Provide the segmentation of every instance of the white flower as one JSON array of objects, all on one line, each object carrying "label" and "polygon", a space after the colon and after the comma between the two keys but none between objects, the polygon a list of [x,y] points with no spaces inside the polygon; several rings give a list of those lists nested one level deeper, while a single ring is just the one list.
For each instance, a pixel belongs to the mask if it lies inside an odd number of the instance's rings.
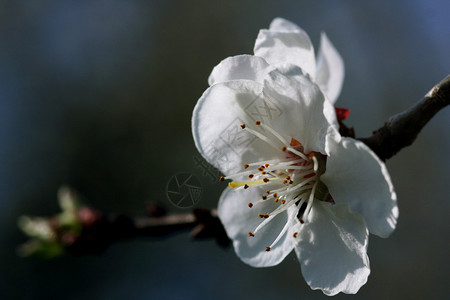
[{"label": "white flower", "polygon": [[[330,79],[331,70],[314,72],[315,66],[311,44],[306,34],[293,24],[281,19],[274,19],[269,31],[261,30],[256,43],[255,53],[263,56],[239,56],[226,59],[215,67],[210,77],[210,86],[200,98],[194,110],[192,124],[194,140],[199,151],[209,162],[221,170],[231,182],[219,200],[218,213],[228,235],[232,240],[237,255],[245,262],[255,267],[265,267],[277,265],[294,249],[300,262],[304,278],[313,289],[321,289],[326,295],[334,295],[340,292],[356,293],[367,280],[370,270],[367,254],[368,232],[385,238],[395,229],[398,212],[395,194],[386,167],[366,145],[358,141],[340,136],[333,106],[321,90],[325,85],[331,95],[338,95],[335,79]],[[336,65],[332,60],[325,58],[328,66]],[[325,74],[321,80],[316,74]],[[282,56],[271,52],[281,51]],[[334,57],[323,53],[322,57]]]}]

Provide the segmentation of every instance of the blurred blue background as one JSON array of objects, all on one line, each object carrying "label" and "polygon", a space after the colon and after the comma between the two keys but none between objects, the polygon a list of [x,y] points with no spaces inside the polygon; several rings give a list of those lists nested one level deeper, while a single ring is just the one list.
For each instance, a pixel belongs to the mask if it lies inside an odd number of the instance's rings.
[{"label": "blurred blue background", "polygon": [[[79,191],[88,205],[107,211],[143,215],[149,202],[156,201],[176,212],[180,211],[167,202],[164,189],[170,177],[180,171],[192,172],[202,180],[204,191],[199,207],[214,207],[224,185],[212,183],[195,164],[193,158],[197,153],[191,137],[190,120],[193,107],[207,86],[207,77],[214,66],[224,57],[251,52],[259,28],[267,28],[273,17],[284,17],[298,24],[308,32],[317,48],[321,30],[326,32],[346,62],[346,77],[338,105],[352,110],[346,124],[355,127],[357,136],[368,136],[390,116],[403,110],[418,100],[436,83],[450,73],[450,2],[446,0],[360,1],[216,1],[200,0],[158,1],[117,0],[69,1],[22,1],[0,1],[0,238],[0,298],[5,299],[290,299],[321,299],[326,297],[319,291],[311,291],[302,278],[296,258],[291,254],[280,266],[266,269],[254,269],[242,263],[231,249],[220,249],[213,241],[191,242],[185,233],[163,241],[139,240],[115,244],[102,255],[81,257],[66,256],[46,261],[18,258],[15,247],[26,240],[17,227],[16,220],[21,215],[53,215],[58,211],[56,193],[60,184],[69,184]],[[449,293],[449,194],[450,112],[448,108],[439,113],[425,128],[412,147],[405,149],[387,163],[398,195],[400,211],[399,227],[389,239],[370,238],[369,249],[372,271],[368,282],[353,299],[445,299]]]}]

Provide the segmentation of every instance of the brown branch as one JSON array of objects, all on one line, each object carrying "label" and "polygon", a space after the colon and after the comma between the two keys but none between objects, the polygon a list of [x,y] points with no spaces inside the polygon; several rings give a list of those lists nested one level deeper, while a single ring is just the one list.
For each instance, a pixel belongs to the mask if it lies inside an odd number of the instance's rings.
[{"label": "brown branch", "polygon": [[[81,207],[75,212],[71,227],[64,222],[60,214],[49,218],[39,218],[29,219],[27,228],[32,230],[23,230],[34,239],[20,246],[18,250],[20,255],[47,258],[53,257],[66,252],[76,255],[96,254],[101,253],[111,245],[119,241],[140,238],[163,239],[185,231],[191,230],[191,236],[192,240],[213,239],[221,246],[228,246],[230,241],[219,219],[215,210],[195,209],[189,213],[173,215],[166,215],[161,207],[153,205],[151,211],[157,208],[158,214],[153,213],[148,217],[132,218],[125,215],[107,214],[100,212],[88,207]],[[41,236],[40,232],[52,232]],[[47,231],[41,228],[50,228]]]},{"label": "brown branch", "polygon": [[443,80],[431,89],[429,93],[421,100],[413,106],[405,111],[390,118],[382,127],[375,131],[371,137],[363,138],[358,138],[371,148],[383,161],[390,158],[403,148],[412,144],[421,130],[434,115],[440,110],[450,104],[450,75]]},{"label": "brown branch", "polygon": [[[59,194],[60,202],[63,212],[55,217],[49,218],[23,219],[20,226],[30,237],[34,237],[36,243],[28,243],[22,246],[21,253],[25,255],[31,255],[38,254],[42,257],[52,257],[66,251],[73,254],[82,255],[102,252],[110,245],[118,241],[144,237],[161,239],[182,231],[191,230],[191,238],[196,239],[203,239],[214,238],[219,245],[228,246],[230,242],[216,212],[205,209],[195,209],[189,213],[174,215],[167,215],[163,207],[152,205],[149,210],[150,216],[145,218],[133,218],[122,215],[110,215],[99,212],[87,207],[78,207],[76,193],[70,189],[62,188]],[[408,110],[392,117],[379,129],[375,131],[371,137],[358,139],[365,143],[383,160],[389,159],[403,148],[412,144],[420,131],[435,114],[450,103],[450,76],[448,76],[438,84],[420,101]],[[341,122],[341,131],[345,129],[346,135],[351,135],[354,129],[349,129]],[[67,224],[67,213],[72,217],[72,223]]]},{"label": "brown branch", "polygon": [[78,255],[103,252],[110,245],[118,241],[142,237],[162,239],[181,232],[191,230],[191,238],[197,240],[213,238],[220,246],[228,246],[230,241],[226,234],[224,229],[218,218],[215,210],[211,211],[206,209],[194,209],[192,212],[183,214],[144,217],[138,218],[133,218],[123,215],[105,215],[98,213],[99,217],[93,222],[82,222],[83,228],[80,234],[71,243],[65,246],[68,252]]}]

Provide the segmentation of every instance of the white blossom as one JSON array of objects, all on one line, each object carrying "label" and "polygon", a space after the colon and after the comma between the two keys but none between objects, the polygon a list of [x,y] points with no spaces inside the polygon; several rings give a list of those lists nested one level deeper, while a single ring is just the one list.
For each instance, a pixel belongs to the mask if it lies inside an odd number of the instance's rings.
[{"label": "white blossom", "polygon": [[[342,60],[323,33],[318,63],[316,63],[311,43],[305,32],[295,25],[283,19],[275,19],[268,30],[260,30],[255,47],[255,55],[244,55],[227,58],[215,67],[209,79],[210,85],[199,100],[194,110],[192,124],[195,144],[205,159],[224,173],[224,179],[232,180],[221,196],[218,207],[219,217],[233,243],[237,255],[246,263],[255,267],[277,266],[293,249],[297,255],[306,282],[314,289],[321,289],[326,295],[334,295],[340,292],[356,293],[367,280],[370,270],[367,253],[368,232],[385,238],[395,229],[398,213],[396,197],[388,172],[383,162],[363,143],[339,134],[333,103],[337,98],[342,84],[343,72]],[[332,75],[336,67],[339,75]]]}]

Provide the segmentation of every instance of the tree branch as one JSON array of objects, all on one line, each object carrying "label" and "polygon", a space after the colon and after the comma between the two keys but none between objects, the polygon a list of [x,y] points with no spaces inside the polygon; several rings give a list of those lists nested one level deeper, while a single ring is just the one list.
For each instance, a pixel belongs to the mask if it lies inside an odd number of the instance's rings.
[{"label": "tree branch", "polygon": [[[78,219],[82,222],[82,230],[80,234],[73,239],[69,239],[69,243],[65,246],[69,253],[80,255],[94,253],[99,253],[105,250],[110,244],[122,240],[145,237],[162,239],[183,231],[191,230],[191,238],[197,240],[208,238],[214,238],[220,246],[228,246],[230,242],[218,218],[215,210],[211,211],[204,209],[195,209],[190,213],[174,215],[153,216],[137,218],[133,218],[123,215],[105,215],[94,211],[89,208],[84,208],[79,212],[89,215],[94,215],[93,220],[88,220],[82,216]],[[88,210],[87,213],[82,210]]]},{"label": "tree branch", "polygon": [[[34,239],[21,246],[19,253],[26,256],[35,255],[43,257],[50,257],[59,255],[65,251],[73,254],[80,255],[102,252],[110,245],[118,241],[134,238],[148,237],[161,239],[182,231],[191,230],[191,238],[196,239],[214,238],[219,245],[228,246],[230,242],[215,210],[195,209],[190,213],[175,215],[167,215],[162,207],[153,205],[149,210],[151,216],[144,218],[131,218],[124,215],[111,215],[102,213],[87,207],[80,207],[75,192],[63,186],[58,194],[62,213],[50,218],[36,218],[22,217],[19,221],[19,225],[25,233]],[[411,145],[420,131],[435,114],[450,103],[450,75],[439,83],[419,102],[407,110],[390,118],[383,127],[375,131],[371,137],[359,139],[367,145],[383,160],[389,159],[403,148]],[[344,124],[340,122],[341,128],[350,136],[354,130],[346,128]]]},{"label": "tree branch", "polygon": [[403,148],[412,144],[421,130],[434,115],[440,110],[450,104],[450,75],[443,80],[431,89],[425,97],[413,106],[405,111],[390,118],[382,127],[375,131],[371,137],[363,138],[358,138],[368,146],[384,161],[392,157]]}]

